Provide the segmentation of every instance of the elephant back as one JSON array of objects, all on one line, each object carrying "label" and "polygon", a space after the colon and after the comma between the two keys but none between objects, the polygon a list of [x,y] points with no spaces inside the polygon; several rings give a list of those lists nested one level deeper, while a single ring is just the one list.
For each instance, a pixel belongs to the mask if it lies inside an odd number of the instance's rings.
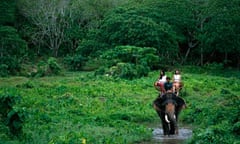
[{"label": "elephant back", "polygon": [[162,101],[163,101],[162,105],[165,105],[169,103],[173,103],[174,105],[178,104],[176,102],[176,98],[177,96],[175,94],[171,93],[167,93],[162,96]]},{"label": "elephant back", "polygon": [[154,100],[154,104],[160,108],[162,109],[167,103],[172,103],[178,107],[183,107],[181,106],[186,105],[185,100],[182,98],[178,96],[177,96],[173,93],[167,93],[161,96],[157,97],[158,98]]}]

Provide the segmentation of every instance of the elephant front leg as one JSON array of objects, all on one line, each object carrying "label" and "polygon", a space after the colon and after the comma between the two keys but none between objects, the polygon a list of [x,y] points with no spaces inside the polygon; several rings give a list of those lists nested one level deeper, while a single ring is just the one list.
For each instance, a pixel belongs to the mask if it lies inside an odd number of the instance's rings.
[{"label": "elephant front leg", "polygon": [[175,130],[175,134],[179,135],[177,134],[179,134],[178,123],[178,116],[179,112],[176,112],[176,115],[175,113],[176,117]]},{"label": "elephant front leg", "polygon": [[172,134],[174,134],[178,135],[179,131],[178,130],[178,124],[176,120],[174,120],[171,126],[173,126],[171,128],[172,132],[171,130]]},{"label": "elephant front leg", "polygon": [[175,134],[178,135],[179,134],[178,127],[176,127]]},{"label": "elephant front leg", "polygon": [[169,135],[170,132],[169,123],[168,124],[165,120],[165,114],[161,112],[158,112],[159,116],[161,120],[163,132],[164,135]]},{"label": "elephant front leg", "polygon": [[170,130],[169,125],[168,123],[162,121],[163,134],[165,135],[169,135],[170,134]]},{"label": "elephant front leg", "polygon": [[173,134],[174,134],[178,135],[179,131],[178,130],[178,126],[177,122],[174,122],[173,125],[172,130],[173,128]]}]

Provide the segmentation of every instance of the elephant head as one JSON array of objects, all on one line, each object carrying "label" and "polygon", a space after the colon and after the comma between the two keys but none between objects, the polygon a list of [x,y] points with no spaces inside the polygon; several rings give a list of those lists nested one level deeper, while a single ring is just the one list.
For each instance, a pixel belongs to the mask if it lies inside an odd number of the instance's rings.
[{"label": "elephant head", "polygon": [[162,96],[159,96],[154,102],[154,107],[162,121],[162,124],[164,135],[178,134],[178,127],[177,123],[178,119],[178,115],[182,108],[186,107],[184,106],[186,105],[184,100],[180,97],[172,93],[167,93]]}]

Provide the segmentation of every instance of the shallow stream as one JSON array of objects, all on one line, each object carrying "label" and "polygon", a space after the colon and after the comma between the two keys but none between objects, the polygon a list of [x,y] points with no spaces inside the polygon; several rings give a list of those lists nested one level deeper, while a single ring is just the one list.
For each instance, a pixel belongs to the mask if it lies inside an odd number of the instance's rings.
[{"label": "shallow stream", "polygon": [[179,134],[177,135],[173,135],[167,136],[163,135],[163,130],[160,128],[154,128],[153,133],[152,143],[170,144],[183,144],[187,139],[191,138],[192,134],[192,130],[188,128],[183,128],[183,127],[179,129]]},{"label": "shallow stream", "polygon": [[163,134],[163,131],[161,127],[157,127],[155,124],[155,126],[151,126],[151,129],[153,129],[153,133],[152,131],[153,136],[151,141],[145,142],[140,143],[143,144],[184,144],[187,140],[191,138],[192,134],[192,129],[190,127],[184,126],[179,126],[179,133],[178,135],[174,135],[166,136]]}]

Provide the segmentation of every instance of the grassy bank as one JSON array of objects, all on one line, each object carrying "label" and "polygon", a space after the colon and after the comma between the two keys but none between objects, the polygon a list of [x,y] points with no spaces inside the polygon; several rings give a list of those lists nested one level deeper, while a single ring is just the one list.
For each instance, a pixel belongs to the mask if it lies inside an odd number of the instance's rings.
[{"label": "grassy bank", "polygon": [[65,76],[57,77],[34,78],[32,79],[20,77],[5,78],[1,79],[1,95],[19,95],[23,98],[20,103],[15,106],[19,109],[23,109],[26,114],[26,120],[23,129],[24,134],[22,139],[23,143],[78,143],[84,139],[89,143],[131,143],[143,139],[149,139],[151,136],[151,130],[140,123],[150,122],[157,118],[151,106],[151,102],[154,98],[157,95],[152,86],[152,82],[151,77],[130,81],[110,78],[105,76],[101,77],[94,76],[93,73],[67,73]]},{"label": "grassy bank", "polygon": [[[148,77],[130,81],[121,79],[115,79],[105,76],[96,76],[90,72],[82,72],[76,73],[70,72],[60,76],[37,78],[13,77],[5,78],[1,78],[0,83],[0,95],[3,96],[9,95],[22,97],[14,106],[15,111],[21,111],[25,116],[21,135],[12,137],[7,134],[8,129],[2,122],[1,129],[0,142],[7,143],[35,143],[39,144],[54,143],[89,143],[133,143],[151,139],[152,134],[152,130],[147,127],[148,124],[155,122],[159,120],[151,104],[157,95],[157,91],[153,87],[153,83],[158,76],[158,71],[150,73]],[[240,132],[240,127],[238,115],[240,114],[239,109],[239,97],[240,93],[239,88],[240,85],[239,72],[233,70],[217,71],[188,67],[182,68],[182,74],[185,86],[181,94],[187,102],[188,106],[180,115],[180,121],[184,123],[193,125],[194,129],[193,140],[188,142],[192,143],[198,142],[201,143],[207,142],[212,143],[217,143],[221,140],[224,141],[229,137],[230,142],[239,140],[236,133]],[[170,77],[173,72],[166,72]],[[221,138],[218,142],[219,136]]]}]

